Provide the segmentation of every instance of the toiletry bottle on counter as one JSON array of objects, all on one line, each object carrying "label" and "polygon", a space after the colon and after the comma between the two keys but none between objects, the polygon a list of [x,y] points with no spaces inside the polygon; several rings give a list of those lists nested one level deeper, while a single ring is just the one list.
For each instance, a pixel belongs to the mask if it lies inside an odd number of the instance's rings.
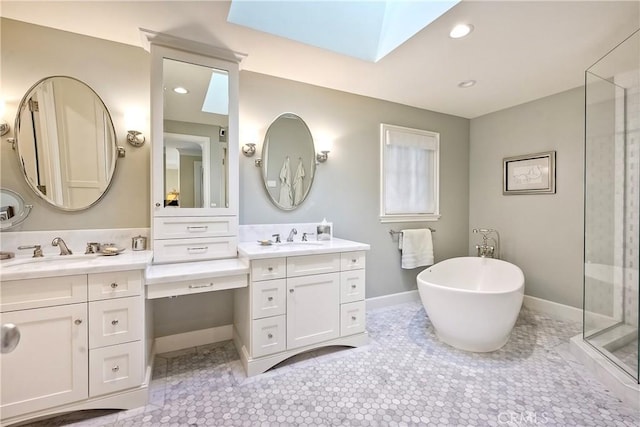
[{"label": "toiletry bottle on counter", "polygon": [[322,223],[320,223],[317,227],[317,240],[321,241],[330,240],[332,235],[331,232],[331,224],[326,221],[326,219],[323,219]]}]

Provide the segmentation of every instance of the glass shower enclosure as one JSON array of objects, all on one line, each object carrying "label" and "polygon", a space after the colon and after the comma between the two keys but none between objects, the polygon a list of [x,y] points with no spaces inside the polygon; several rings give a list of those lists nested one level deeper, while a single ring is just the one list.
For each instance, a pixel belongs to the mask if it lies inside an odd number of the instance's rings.
[{"label": "glass shower enclosure", "polygon": [[583,338],[592,346],[638,382],[639,378],[639,345],[640,227],[640,29],[585,71],[585,241]]}]

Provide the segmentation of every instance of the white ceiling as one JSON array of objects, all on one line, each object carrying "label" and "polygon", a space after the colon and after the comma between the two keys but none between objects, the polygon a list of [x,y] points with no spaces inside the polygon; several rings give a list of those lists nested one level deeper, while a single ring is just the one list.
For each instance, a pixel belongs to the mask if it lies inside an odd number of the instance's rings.
[{"label": "white ceiling", "polygon": [[[42,2],[1,0],[0,14],[5,17],[141,47],[139,27],[228,48],[248,55],[241,64],[242,69],[464,117],[472,118],[583,85],[585,69],[640,27],[640,1],[499,1],[495,2],[464,0],[405,43],[376,63],[356,59],[226,22],[230,3],[226,1],[105,1],[48,1]],[[476,30],[467,38],[456,40],[449,38],[448,33],[453,25],[461,22],[473,24]],[[467,79],[478,80],[473,88],[461,89],[456,84]]]}]

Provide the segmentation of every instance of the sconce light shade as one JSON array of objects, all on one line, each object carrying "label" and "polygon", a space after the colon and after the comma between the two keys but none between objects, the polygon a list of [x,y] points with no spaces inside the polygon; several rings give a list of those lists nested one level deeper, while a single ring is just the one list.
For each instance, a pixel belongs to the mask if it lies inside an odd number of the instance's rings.
[{"label": "sconce light shade", "polygon": [[323,150],[319,153],[317,153],[316,158],[319,163],[323,163],[327,161],[329,151],[327,150]]},{"label": "sconce light shade", "polygon": [[242,148],[242,153],[247,157],[253,157],[256,151],[256,144],[254,143],[245,143]]},{"label": "sconce light shade", "polygon": [[6,122],[2,121],[1,123],[0,121],[0,136],[4,136],[5,135],[10,131],[10,127]]},{"label": "sconce light shade", "polygon": [[145,142],[145,137],[141,132],[133,130],[129,130],[127,134],[127,141],[132,145],[138,147],[142,146]]}]

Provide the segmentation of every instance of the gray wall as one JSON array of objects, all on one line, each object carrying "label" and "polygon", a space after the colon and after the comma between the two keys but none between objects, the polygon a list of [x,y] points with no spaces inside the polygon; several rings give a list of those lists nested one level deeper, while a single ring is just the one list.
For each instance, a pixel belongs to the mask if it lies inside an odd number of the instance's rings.
[{"label": "gray wall", "polygon": [[[144,49],[2,18],[0,22],[0,78],[2,93],[7,105],[4,119],[11,125],[11,133],[5,136],[0,147],[0,186],[19,192],[26,202],[35,206],[25,222],[13,231],[87,229],[118,228],[140,228],[149,227],[150,161],[149,144],[136,148],[127,143],[124,116],[126,109],[133,107],[149,111],[149,55]],[[35,196],[24,180],[15,151],[4,140],[9,137],[13,137],[14,119],[20,101],[29,88],[39,80],[52,75],[67,75],[81,80],[93,88],[102,99],[110,113],[115,126],[118,145],[124,146],[127,150],[125,158],[119,159],[112,185],[106,196],[94,207],[86,211],[67,213],[55,209]],[[148,122],[142,123],[139,130],[149,135]]]},{"label": "gray wall", "polygon": [[[434,241],[435,261],[466,254],[468,245],[469,149],[469,120],[453,116],[244,71],[240,75],[240,143],[258,142],[258,153],[254,158],[240,157],[240,224],[260,224],[298,222],[319,222],[324,218],[334,223],[334,236],[371,244],[371,250],[367,256],[367,298],[416,289],[415,277],[420,270],[402,270],[396,236],[393,240],[387,231],[428,226],[435,228]],[[379,123],[385,123],[439,132],[441,136],[440,182],[441,188],[441,218],[438,222],[402,224],[380,224],[379,219],[380,142]],[[270,123],[283,112],[293,112],[305,120],[315,140],[330,139],[332,146],[328,161],[318,165],[313,185],[305,202],[294,211],[281,211],[270,203],[260,177],[260,170],[253,163],[262,146],[262,140]],[[259,142],[245,139],[258,134]]]},{"label": "gray wall", "polygon": [[[584,96],[583,87],[571,90],[471,120],[470,177],[470,199],[469,226],[473,228],[484,227],[497,229],[502,235],[502,258],[521,267],[525,275],[525,294],[576,307],[582,307],[583,222]],[[557,193],[553,195],[502,195],[502,158],[551,150],[557,151]],[[474,246],[481,240],[477,235],[469,235],[469,254],[476,252]]]}]

